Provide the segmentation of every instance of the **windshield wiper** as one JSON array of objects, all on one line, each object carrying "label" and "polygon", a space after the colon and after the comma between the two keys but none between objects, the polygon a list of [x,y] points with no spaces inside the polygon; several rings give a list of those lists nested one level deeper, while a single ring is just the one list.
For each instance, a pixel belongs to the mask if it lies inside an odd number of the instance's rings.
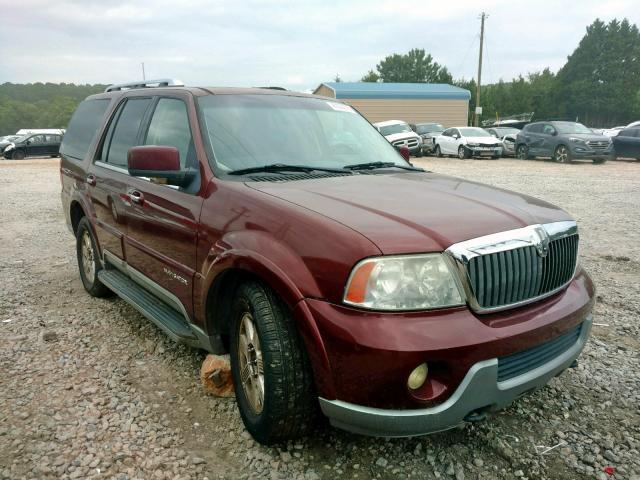
[{"label": "windshield wiper", "polygon": [[293,172],[302,172],[309,173],[313,171],[322,171],[336,173],[347,173],[344,169],[323,167],[300,165],[290,165],[277,163],[279,164],[273,164],[239,169],[228,172],[229,175],[242,175],[261,172],[277,173],[290,171]]},{"label": "windshield wiper", "polygon": [[370,170],[384,168],[389,168],[393,167],[411,171],[419,171],[424,172],[424,169],[411,166],[407,166],[399,165],[393,162],[379,162],[368,162],[350,165],[345,166],[344,168],[350,170]]}]

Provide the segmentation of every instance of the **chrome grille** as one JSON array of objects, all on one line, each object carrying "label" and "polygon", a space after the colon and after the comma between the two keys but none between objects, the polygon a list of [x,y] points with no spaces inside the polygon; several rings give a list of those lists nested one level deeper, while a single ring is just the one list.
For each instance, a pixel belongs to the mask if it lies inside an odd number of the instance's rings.
[{"label": "chrome grille", "polygon": [[490,235],[452,245],[447,252],[455,261],[463,283],[468,302],[473,309],[482,313],[500,310],[524,304],[548,296],[566,285],[573,277],[577,263],[579,239],[575,222],[568,221],[542,225],[535,225],[515,230]]},{"label": "chrome grille", "polygon": [[549,362],[569,349],[579,340],[581,332],[582,324],[580,324],[561,335],[529,349],[509,355],[498,358],[498,381],[502,382],[526,373]]},{"label": "chrome grille", "polygon": [[602,151],[606,150],[609,146],[609,141],[607,140],[599,140],[597,141],[588,141],[586,142],[589,147],[594,150],[598,150]]},{"label": "chrome grille", "polygon": [[392,143],[393,146],[408,146],[406,147],[412,148],[418,146],[418,139],[414,138],[410,138],[408,139],[397,140],[393,142]]},{"label": "chrome grille", "polygon": [[516,303],[545,294],[558,288],[570,280],[575,269],[578,245],[578,234],[553,241],[549,243],[549,251],[546,257],[541,257],[535,247],[531,246],[479,256],[471,259],[468,266],[468,274],[472,288],[479,305],[484,308],[491,308]]}]

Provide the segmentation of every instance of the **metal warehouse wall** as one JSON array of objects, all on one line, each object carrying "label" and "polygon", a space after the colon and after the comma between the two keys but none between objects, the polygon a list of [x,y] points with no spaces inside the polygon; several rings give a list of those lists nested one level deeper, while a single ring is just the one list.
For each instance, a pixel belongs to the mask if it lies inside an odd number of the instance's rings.
[{"label": "metal warehouse wall", "polygon": [[439,122],[445,127],[466,126],[468,122],[468,100],[416,99],[340,99],[355,108],[372,123],[388,120],[402,120],[409,123],[432,122]]}]

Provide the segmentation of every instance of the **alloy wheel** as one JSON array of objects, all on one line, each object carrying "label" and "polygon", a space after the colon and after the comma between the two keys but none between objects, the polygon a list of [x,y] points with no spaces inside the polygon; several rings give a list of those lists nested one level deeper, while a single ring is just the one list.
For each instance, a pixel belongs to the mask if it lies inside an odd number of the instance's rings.
[{"label": "alloy wheel", "polygon": [[520,145],[517,150],[517,157],[522,160],[526,160],[527,158],[527,149],[524,145]]},{"label": "alloy wheel", "polygon": [[242,317],[239,328],[238,347],[240,378],[243,390],[246,398],[252,410],[258,415],[262,412],[264,405],[264,378],[263,357],[259,337],[251,313],[245,312]]},{"label": "alloy wheel", "polygon": [[461,159],[465,159],[465,151],[463,146],[460,146],[458,150],[458,157]]},{"label": "alloy wheel", "polygon": [[569,155],[567,148],[564,146],[559,146],[556,151],[555,160],[559,163],[565,163],[568,161]]}]

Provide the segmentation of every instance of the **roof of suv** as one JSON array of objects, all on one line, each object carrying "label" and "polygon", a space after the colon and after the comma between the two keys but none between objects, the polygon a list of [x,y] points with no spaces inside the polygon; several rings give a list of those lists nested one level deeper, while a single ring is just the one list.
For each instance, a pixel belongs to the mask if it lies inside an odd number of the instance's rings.
[{"label": "roof of suv", "polygon": [[269,88],[252,88],[230,87],[177,87],[167,86],[165,87],[135,88],[124,90],[117,90],[93,95],[89,98],[110,98],[128,95],[143,95],[156,94],[159,92],[167,92],[174,93],[187,91],[196,96],[219,95],[240,95],[244,94],[259,95],[267,95],[290,96],[314,98],[325,98],[334,102],[342,103],[337,99],[299,92]]}]

